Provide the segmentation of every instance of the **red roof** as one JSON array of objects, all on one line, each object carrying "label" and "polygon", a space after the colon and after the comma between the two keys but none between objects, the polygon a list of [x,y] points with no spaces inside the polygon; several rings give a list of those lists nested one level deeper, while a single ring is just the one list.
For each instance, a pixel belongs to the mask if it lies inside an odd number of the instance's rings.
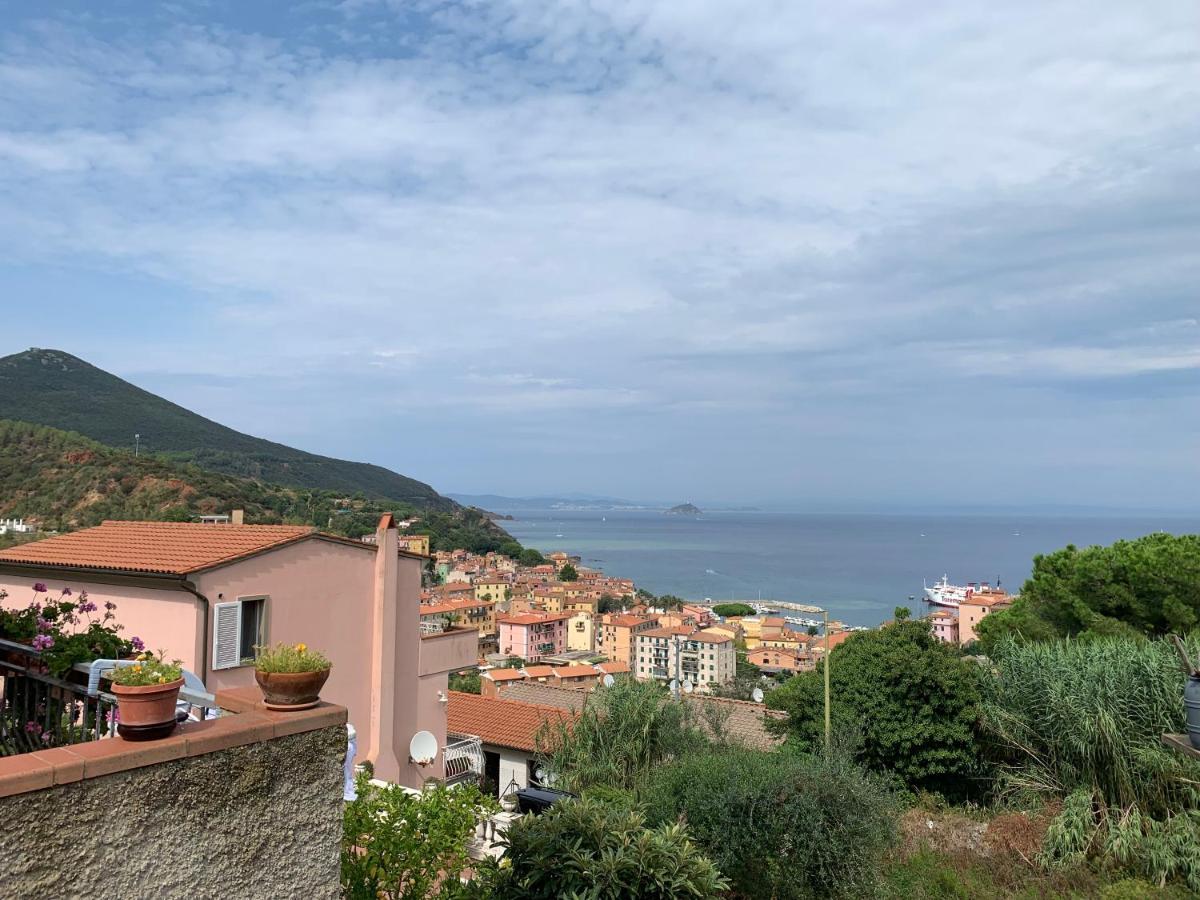
[{"label": "red roof", "polygon": [[566,620],[572,618],[570,613],[551,614],[547,613],[525,613],[525,614],[501,616],[496,618],[497,623],[515,625],[529,625]]},{"label": "red roof", "polygon": [[485,672],[482,676],[496,682],[525,679],[526,675],[522,672],[512,669],[497,669]]},{"label": "red roof", "polygon": [[599,671],[606,674],[616,674],[629,673],[631,670],[628,663],[619,661],[610,661],[597,664],[595,668]]},{"label": "red roof", "polygon": [[575,717],[568,711],[555,707],[496,698],[487,698],[473,694],[449,691],[449,701],[447,705],[447,733],[478,736],[486,744],[531,752],[537,749],[536,738],[543,728],[551,728],[561,722],[572,722]]},{"label": "red roof", "polygon": [[[208,569],[316,535],[316,530],[308,526],[218,524],[129,521],[106,521],[98,526],[16,546],[0,552],[0,562],[45,566],[178,575],[184,575]],[[373,545],[354,543],[366,549],[374,550]]]},{"label": "red roof", "polygon": [[559,667],[553,669],[553,674],[557,677],[577,677],[584,676],[597,677],[598,673],[594,667],[586,665],[570,665]]},{"label": "red roof", "polygon": [[550,677],[555,671],[555,667],[548,665],[535,665],[533,666],[526,666],[524,669],[525,674],[531,678]]}]

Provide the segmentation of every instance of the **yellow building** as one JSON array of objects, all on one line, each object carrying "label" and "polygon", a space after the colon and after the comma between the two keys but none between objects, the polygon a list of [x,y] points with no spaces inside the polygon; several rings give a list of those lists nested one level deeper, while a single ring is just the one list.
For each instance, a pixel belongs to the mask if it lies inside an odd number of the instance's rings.
[{"label": "yellow building", "polygon": [[590,612],[578,611],[567,622],[567,650],[580,650],[591,652],[595,650],[595,621]]},{"label": "yellow building", "polygon": [[475,599],[479,601],[503,601],[510,595],[510,584],[507,579],[499,576],[492,576],[475,579],[472,583]]},{"label": "yellow building", "polygon": [[464,599],[462,600],[448,600],[435,603],[421,604],[419,608],[420,622],[432,622],[436,621],[451,622],[459,626],[472,626],[477,628],[481,636],[497,634],[495,602]]},{"label": "yellow building", "polygon": [[399,548],[407,552],[425,555],[429,555],[430,551],[430,535],[416,534],[399,535]]}]

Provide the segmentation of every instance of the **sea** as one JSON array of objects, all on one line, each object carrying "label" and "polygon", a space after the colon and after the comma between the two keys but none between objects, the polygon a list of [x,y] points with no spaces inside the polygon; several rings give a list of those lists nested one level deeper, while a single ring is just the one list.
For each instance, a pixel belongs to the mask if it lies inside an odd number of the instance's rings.
[{"label": "sea", "polygon": [[1165,516],[937,515],[827,514],[707,511],[698,517],[668,515],[658,510],[546,510],[496,509],[515,518],[499,523],[525,545],[544,551],[564,550],[615,577],[626,577],[655,594],[670,593],[689,599],[786,601],[826,606],[834,617],[850,625],[873,626],[892,617],[896,606],[907,606],[916,617],[927,613],[921,588],[947,574],[952,584],[986,581],[1016,592],[1030,574],[1034,557],[1071,544],[1086,546],[1134,538],[1154,532],[1200,533],[1200,517]]}]

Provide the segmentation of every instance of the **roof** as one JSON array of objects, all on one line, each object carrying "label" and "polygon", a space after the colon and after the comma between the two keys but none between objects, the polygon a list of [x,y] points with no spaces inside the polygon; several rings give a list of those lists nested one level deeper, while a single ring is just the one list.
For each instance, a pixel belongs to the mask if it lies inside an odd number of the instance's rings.
[{"label": "roof", "polygon": [[676,636],[689,637],[693,637],[693,629],[686,626],[667,627],[657,628],[639,632],[639,638],[667,638]]},{"label": "roof", "polygon": [[485,677],[495,682],[519,680],[524,680],[526,677],[524,673],[518,670],[512,669],[495,669],[482,673],[482,677]]},{"label": "roof", "polygon": [[[105,521],[101,525],[16,546],[0,552],[0,562],[44,566],[123,572],[184,575],[216,567],[255,554],[318,535],[314,528],[307,526],[211,524],[186,522]],[[374,545],[352,542],[357,546],[374,551]]]},{"label": "roof", "polygon": [[536,682],[507,683],[503,688],[501,696],[505,699],[556,707],[578,714],[586,705],[591,693],[577,689]]},{"label": "roof", "polygon": [[559,667],[553,668],[553,674],[560,678],[565,677],[577,677],[584,676],[597,677],[598,673],[594,667],[586,665],[568,665]]},{"label": "roof", "polygon": [[548,665],[537,665],[533,666],[526,666],[523,671],[530,678],[550,677],[555,671],[555,667]]},{"label": "roof", "polygon": [[615,626],[627,627],[631,627],[655,621],[646,617],[630,614],[625,614],[611,616],[604,624]]},{"label": "roof", "polygon": [[573,721],[575,715],[558,707],[488,697],[449,690],[447,709],[447,732],[460,735],[473,735],[479,737],[483,743],[530,752],[536,751],[537,734],[547,726]]},{"label": "roof", "polygon": [[722,737],[751,749],[770,750],[782,743],[784,737],[771,734],[765,726],[765,719],[785,719],[787,715],[784,711],[767,709],[761,704],[746,701],[692,694],[685,697],[685,701],[700,713],[694,718],[695,724],[710,737]]},{"label": "roof", "polygon": [[419,604],[419,611],[422,616],[426,615],[457,612],[467,610],[485,609],[496,604],[492,601],[482,601],[460,600],[451,599],[446,601],[425,603]]},{"label": "roof", "polygon": [[732,637],[723,633],[711,633],[707,631],[701,631],[690,636],[690,639],[704,643],[713,644],[720,644],[732,642]]},{"label": "roof", "polygon": [[568,613],[559,613],[555,614],[545,613],[526,613],[515,615],[509,615],[497,617],[497,623],[522,626],[560,621],[564,621],[573,617]]},{"label": "roof", "polygon": [[597,670],[606,674],[618,674],[629,673],[631,669],[628,663],[621,661],[609,661],[600,663],[595,666]]}]

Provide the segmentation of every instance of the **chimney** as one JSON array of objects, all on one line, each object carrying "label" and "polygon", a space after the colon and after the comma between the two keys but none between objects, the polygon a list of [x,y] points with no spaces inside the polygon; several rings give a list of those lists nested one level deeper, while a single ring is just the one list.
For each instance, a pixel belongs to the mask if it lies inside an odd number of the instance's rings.
[{"label": "chimney", "polygon": [[244,524],[244,509],[233,509],[231,515],[231,524],[236,525],[240,525]]},{"label": "chimney", "polygon": [[[377,528],[371,648],[372,678],[370,689],[370,720],[368,726],[368,742],[377,777],[392,781],[398,780],[406,761],[401,759],[396,749],[398,725],[395,719],[395,700],[397,673],[396,632],[397,628],[398,534],[393,515],[389,512],[382,515]],[[412,735],[403,735],[405,742]]]}]

